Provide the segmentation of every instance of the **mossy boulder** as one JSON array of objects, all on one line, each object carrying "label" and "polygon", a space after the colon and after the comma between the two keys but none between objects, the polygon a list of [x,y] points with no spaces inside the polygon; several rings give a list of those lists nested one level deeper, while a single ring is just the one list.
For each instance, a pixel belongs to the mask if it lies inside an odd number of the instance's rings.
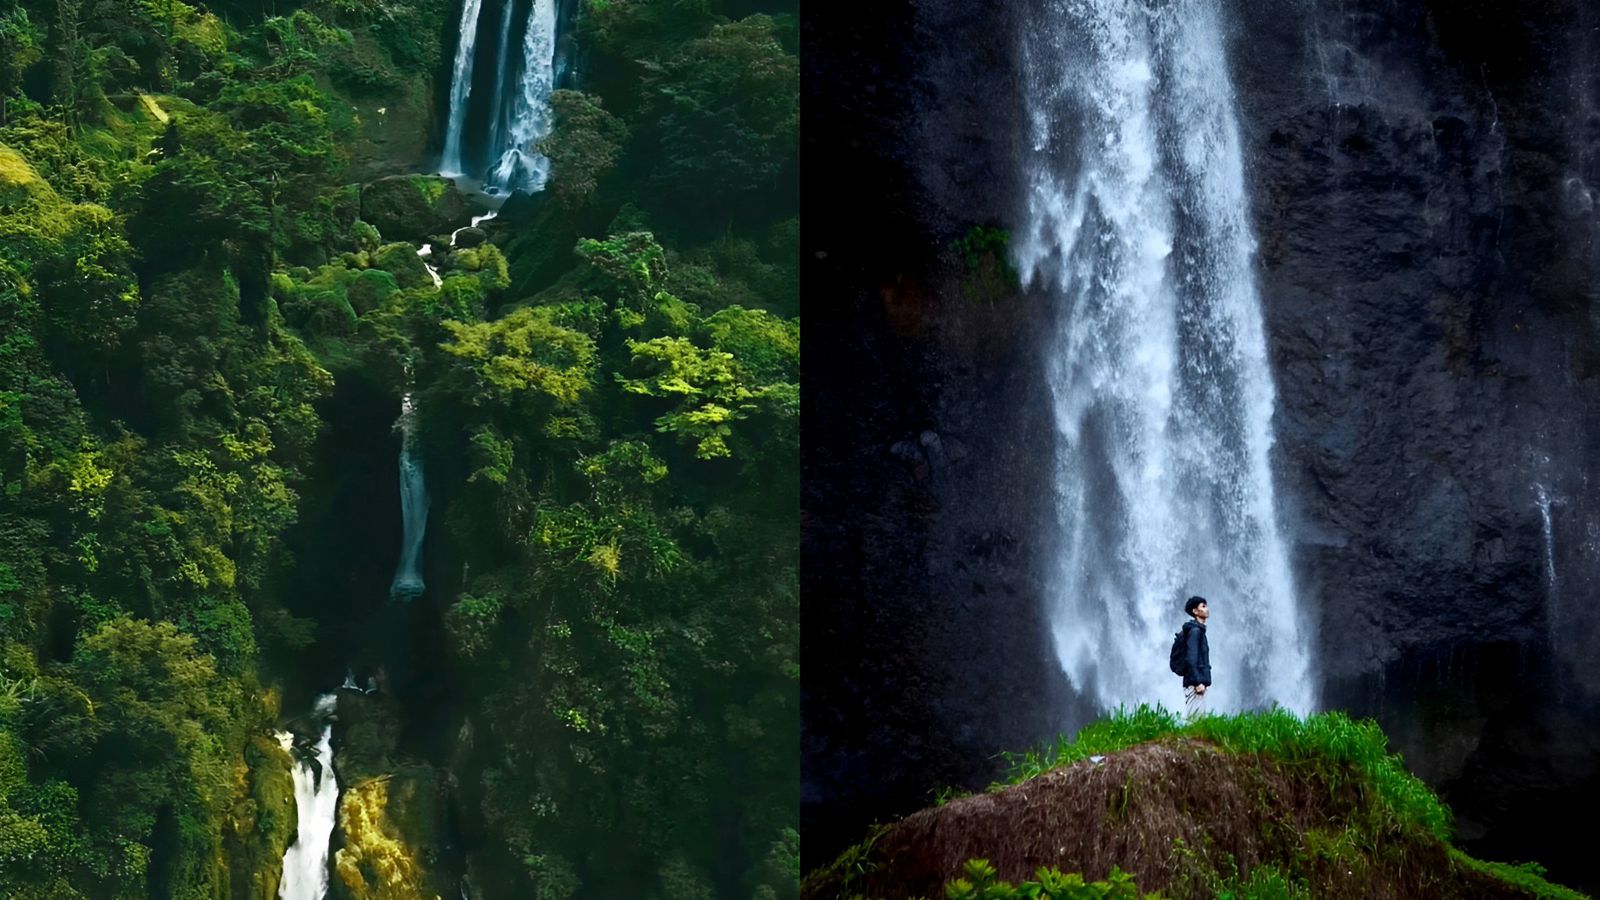
[{"label": "mossy boulder", "polygon": [[275,900],[278,896],[284,853],[296,838],[298,821],[294,792],[291,757],[276,740],[264,734],[251,736],[243,752],[243,763],[237,776],[244,782],[228,818],[226,839],[233,897],[249,900]]},{"label": "mossy boulder", "polygon": [[469,223],[472,211],[468,198],[456,188],[453,180],[435,175],[399,175],[379,179],[364,186],[361,196],[361,219],[374,225],[385,238],[392,240],[421,241],[431,234],[451,230]]},{"label": "mossy boulder", "polygon": [[488,238],[486,231],[478,227],[468,227],[459,231],[455,236],[455,246],[464,249],[476,247],[486,242]]},{"label": "mossy boulder", "polygon": [[402,243],[385,244],[377,250],[373,262],[375,266],[391,274],[401,288],[410,288],[430,286],[432,281],[426,270],[426,265],[413,245]]},{"label": "mossy boulder", "polygon": [[355,783],[392,772],[397,764],[395,757],[404,712],[393,699],[382,693],[364,694],[353,691],[340,691],[338,717],[340,723],[337,735],[339,746],[335,764],[342,783]]},{"label": "mossy boulder", "polygon": [[440,895],[440,887],[431,882],[427,861],[438,857],[438,780],[430,766],[412,766],[357,782],[346,788],[340,799],[339,819],[343,834],[343,845],[335,854],[333,895],[351,900],[422,900]]},{"label": "mossy boulder", "polygon": [[392,273],[379,269],[367,269],[356,274],[346,289],[348,301],[358,316],[382,307],[399,288],[396,277]]}]

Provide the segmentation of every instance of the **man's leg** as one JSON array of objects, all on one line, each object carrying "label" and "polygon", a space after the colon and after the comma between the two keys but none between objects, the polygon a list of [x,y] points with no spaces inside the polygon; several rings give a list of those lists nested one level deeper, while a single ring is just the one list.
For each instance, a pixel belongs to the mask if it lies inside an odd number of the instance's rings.
[{"label": "man's leg", "polygon": [[1194,686],[1185,686],[1184,691],[1184,708],[1186,721],[1192,722],[1202,711],[1204,695],[1197,692]]}]

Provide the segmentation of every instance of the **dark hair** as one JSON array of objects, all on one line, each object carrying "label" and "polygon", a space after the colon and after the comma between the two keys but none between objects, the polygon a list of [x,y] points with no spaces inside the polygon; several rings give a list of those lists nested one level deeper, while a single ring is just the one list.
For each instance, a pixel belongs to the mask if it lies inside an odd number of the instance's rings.
[{"label": "dark hair", "polygon": [[1193,616],[1195,607],[1201,604],[1207,603],[1206,599],[1200,596],[1192,596],[1185,602],[1184,609],[1186,614]]}]

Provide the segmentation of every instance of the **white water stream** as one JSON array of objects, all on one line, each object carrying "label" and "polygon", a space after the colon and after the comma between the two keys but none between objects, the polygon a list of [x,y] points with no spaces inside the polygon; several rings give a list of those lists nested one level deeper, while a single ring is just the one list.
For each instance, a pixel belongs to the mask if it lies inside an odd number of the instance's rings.
[{"label": "white water stream", "polygon": [[1212,709],[1220,711],[1280,704],[1303,713],[1314,707],[1309,641],[1279,526],[1269,460],[1275,399],[1256,285],[1240,142],[1219,5],[1205,0],[1061,0],[1036,14],[1023,44],[1030,131],[1026,227],[1017,242],[1016,261],[1025,281],[1051,293],[1060,314],[1048,367],[1057,433],[1058,559],[1049,611],[1058,661],[1072,683],[1103,708],[1158,702],[1175,709],[1182,696],[1165,658],[1187,594],[1204,594],[1211,602]]},{"label": "white water stream", "polygon": [[[431,258],[431,246],[425,244],[416,251],[418,256],[423,259],[425,267],[436,289],[442,286],[442,279],[438,271],[429,261]],[[454,235],[452,235],[452,245],[454,242]]]},{"label": "white water stream", "polygon": [[[332,763],[331,721],[338,700],[334,693],[319,695],[314,705],[313,718],[323,724],[313,759],[296,759],[292,770],[297,808],[298,831],[296,840],[285,853],[279,892],[280,900],[322,900],[327,891],[329,873],[328,864],[330,839],[337,811],[339,787]],[[285,731],[277,734],[285,750],[293,754],[293,735]]]}]

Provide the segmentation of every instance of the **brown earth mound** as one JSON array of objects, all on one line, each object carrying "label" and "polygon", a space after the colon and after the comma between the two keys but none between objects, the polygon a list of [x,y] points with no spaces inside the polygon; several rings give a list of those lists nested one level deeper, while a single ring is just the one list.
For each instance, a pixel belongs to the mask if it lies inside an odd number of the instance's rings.
[{"label": "brown earth mound", "polygon": [[1509,885],[1454,863],[1445,845],[1427,832],[1401,829],[1379,811],[1365,779],[1349,767],[1329,762],[1286,763],[1263,757],[1225,752],[1204,741],[1176,739],[1137,746],[1094,762],[1085,760],[995,793],[967,797],[915,813],[880,832],[864,855],[844,854],[839,862],[808,877],[802,895],[809,900],[852,897],[887,898],[943,897],[946,882],[961,875],[967,859],[988,858],[1004,881],[1020,882],[1045,865],[1093,880],[1107,877],[1113,865],[1133,874],[1142,892],[1161,891],[1170,897],[1208,896],[1219,877],[1267,863],[1308,874],[1313,896],[1335,898],[1525,897]]}]

